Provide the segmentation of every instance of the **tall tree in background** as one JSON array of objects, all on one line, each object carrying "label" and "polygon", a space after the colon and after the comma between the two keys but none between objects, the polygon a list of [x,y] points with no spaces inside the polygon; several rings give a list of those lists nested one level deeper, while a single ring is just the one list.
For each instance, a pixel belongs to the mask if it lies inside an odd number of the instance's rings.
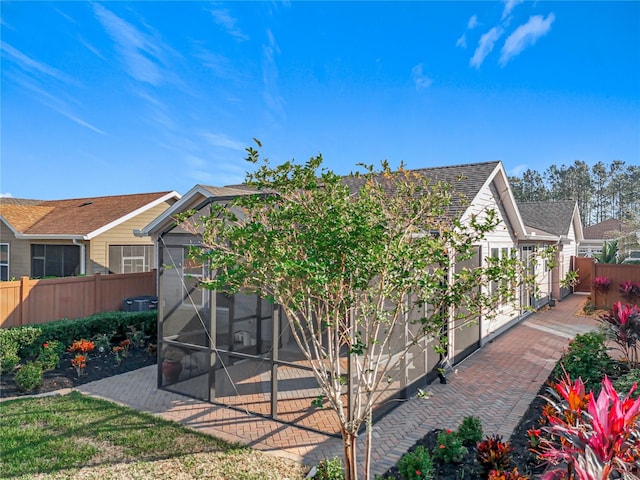
[{"label": "tall tree in background", "polygon": [[538,171],[527,169],[523,174],[522,178],[516,177],[511,177],[509,178],[516,200],[524,202],[544,201],[547,200],[549,195],[542,176]]},{"label": "tall tree in background", "polygon": [[517,201],[564,200],[575,200],[578,204],[583,225],[587,226],[612,218],[628,221],[632,215],[640,209],[640,166],[628,166],[624,161],[616,160],[608,164],[601,161],[590,168],[584,161],[576,160],[571,166],[550,166],[542,175],[534,170],[527,170],[522,177],[512,176],[510,180]]}]

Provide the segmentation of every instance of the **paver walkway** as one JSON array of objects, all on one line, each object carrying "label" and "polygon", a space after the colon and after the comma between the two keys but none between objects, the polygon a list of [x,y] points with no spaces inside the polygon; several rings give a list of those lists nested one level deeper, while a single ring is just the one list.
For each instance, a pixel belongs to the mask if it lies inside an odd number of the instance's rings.
[{"label": "paver walkway", "polygon": [[[414,398],[405,401],[375,424],[373,433],[372,474],[382,474],[390,467],[419,439],[434,428],[456,428],[465,416],[474,415],[481,418],[485,434],[500,434],[508,438],[553,368],[570,339],[597,327],[594,319],[574,315],[586,298],[580,295],[572,295],[549,310],[530,315],[522,322],[476,352],[456,367],[455,371],[449,374],[447,384],[433,383],[425,388],[430,394],[428,399]],[[312,465],[322,459],[342,455],[342,447],[339,439],[157,389],[156,365],[80,386],[76,390],[161,416],[223,439],[243,444]],[[359,446],[362,459],[364,447],[363,440]]]}]

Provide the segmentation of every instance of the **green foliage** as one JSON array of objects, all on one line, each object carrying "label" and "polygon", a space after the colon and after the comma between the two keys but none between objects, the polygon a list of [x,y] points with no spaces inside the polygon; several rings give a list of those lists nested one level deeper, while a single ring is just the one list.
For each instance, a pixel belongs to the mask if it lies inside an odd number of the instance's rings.
[{"label": "green foliage", "polygon": [[345,478],[344,471],[341,459],[339,457],[335,457],[332,459],[322,459],[318,465],[316,474],[313,478],[317,480],[342,480]]},{"label": "green foliage", "polygon": [[113,332],[111,333],[102,333],[94,336],[93,340],[95,347],[95,352],[99,355],[108,355],[111,351],[112,341],[114,334]]},{"label": "green foliage", "polygon": [[600,332],[590,332],[576,336],[569,344],[568,348],[562,356],[554,371],[555,376],[559,378],[563,376],[563,369],[572,378],[576,379],[580,377],[587,386],[596,392],[599,391],[601,381],[605,374],[612,371],[614,367],[614,363],[608,354],[605,334]]},{"label": "green foliage", "polygon": [[613,385],[616,391],[624,396],[630,391],[635,383],[638,387],[631,395],[631,399],[632,398],[636,399],[640,397],[640,368],[634,368],[614,381],[613,380]]},{"label": "green foliage", "polygon": [[4,329],[0,329],[0,363],[3,374],[11,371],[19,361],[21,354],[21,350],[30,345],[38,338],[41,332],[38,327],[26,326],[16,328]]},{"label": "green foliage", "polygon": [[16,384],[22,391],[28,392],[37,388],[42,384],[43,374],[42,368],[40,364],[36,362],[26,362],[18,371],[15,375],[14,380]]},{"label": "green foliage", "polygon": [[[56,340],[66,345],[71,345],[74,340],[81,338],[92,338],[101,334],[114,334],[125,339],[129,326],[133,325],[139,328],[152,338],[157,337],[157,312],[153,311],[139,312],[118,312],[99,313],[86,318],[73,320],[65,319],[37,325],[39,335],[22,349],[20,356],[24,358],[28,356],[36,356],[39,352],[40,347],[45,341]],[[32,327],[17,327],[8,330],[19,330]]]},{"label": "green foliage", "polygon": [[615,240],[604,242],[601,253],[594,255],[595,260],[599,263],[606,263],[613,264],[618,263],[618,242]]},{"label": "green foliage", "polygon": [[483,430],[480,418],[473,416],[468,416],[463,419],[457,431],[458,436],[462,441],[463,444],[467,446],[474,446],[483,439]]},{"label": "green foliage", "polygon": [[464,446],[461,438],[453,430],[444,430],[439,432],[437,438],[437,444],[433,451],[433,457],[445,463],[460,463],[468,453],[468,449]]},{"label": "green foliage", "polygon": [[40,352],[37,358],[37,362],[39,363],[44,371],[56,369],[60,362],[61,356],[65,349],[63,344],[55,339],[44,343]]},{"label": "green foliage", "polygon": [[403,479],[408,480],[426,480],[435,479],[435,474],[433,461],[428,451],[424,447],[420,445],[414,451],[405,453],[401,458],[397,464],[398,470]]}]

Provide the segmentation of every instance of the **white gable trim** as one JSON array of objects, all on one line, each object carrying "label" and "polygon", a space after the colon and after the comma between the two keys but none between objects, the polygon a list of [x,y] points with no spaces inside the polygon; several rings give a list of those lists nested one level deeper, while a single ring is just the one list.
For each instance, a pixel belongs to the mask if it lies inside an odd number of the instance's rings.
[{"label": "white gable trim", "polygon": [[181,197],[179,193],[172,191],[141,207],[109,223],[87,234],[85,238],[89,240],[121,224],[154,207],[172,198],[180,199]]}]

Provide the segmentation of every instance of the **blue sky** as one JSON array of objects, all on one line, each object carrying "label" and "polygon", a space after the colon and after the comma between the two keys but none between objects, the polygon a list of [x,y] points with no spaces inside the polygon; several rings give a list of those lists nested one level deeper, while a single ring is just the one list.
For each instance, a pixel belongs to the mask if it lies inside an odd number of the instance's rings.
[{"label": "blue sky", "polygon": [[0,194],[23,198],[54,199],[173,190],[184,193],[196,184],[221,185],[241,182],[247,167],[244,150],[256,137],[262,141],[264,154],[276,164],[294,158],[300,162],[322,152],[327,168],[346,175],[359,163],[403,162],[411,168],[502,160],[509,175],[531,168],[542,171],[552,164],[622,160],[632,165],[640,165],[640,2],[363,2],[49,2],[1,1],[1,133]]}]

